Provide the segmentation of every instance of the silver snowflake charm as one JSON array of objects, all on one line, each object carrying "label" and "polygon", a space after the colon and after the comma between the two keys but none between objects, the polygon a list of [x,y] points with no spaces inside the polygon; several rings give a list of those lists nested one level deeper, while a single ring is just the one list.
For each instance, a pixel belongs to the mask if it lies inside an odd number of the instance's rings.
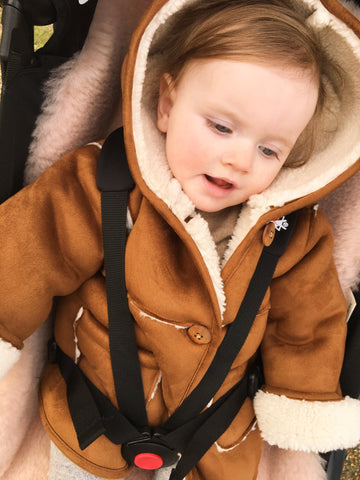
[{"label": "silver snowflake charm", "polygon": [[275,226],[276,230],[279,231],[282,229],[286,230],[289,225],[287,220],[285,216],[284,215],[281,219],[279,218],[275,220],[272,221],[272,222]]}]

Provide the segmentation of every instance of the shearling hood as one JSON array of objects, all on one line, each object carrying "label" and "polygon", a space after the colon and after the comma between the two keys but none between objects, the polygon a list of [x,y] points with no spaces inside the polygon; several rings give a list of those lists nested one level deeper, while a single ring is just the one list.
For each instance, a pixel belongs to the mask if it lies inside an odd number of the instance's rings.
[{"label": "shearling hood", "polygon": [[[303,166],[296,168],[283,168],[273,184],[262,193],[252,196],[243,207],[231,241],[225,256],[225,262],[246,235],[258,222],[263,224],[272,219],[304,206],[313,204],[336,188],[355,173],[360,168],[360,123],[358,119],[360,108],[360,25],[357,19],[335,0],[289,0],[293,8],[299,10],[304,17],[319,33],[320,40],[329,59],[333,59],[344,71],[344,82],[339,88],[335,78],[325,78],[328,104],[324,112],[331,111],[323,118],[325,135],[317,142],[311,159]],[[156,56],[148,56],[153,43],[159,35],[165,35],[169,19],[177,11],[194,0],[156,0],[143,19],[134,35],[123,73],[124,105],[124,121],[130,167],[137,183],[145,196],[172,222],[173,213],[195,240],[200,250],[207,250],[208,257],[212,256],[195,235],[204,228],[197,228],[202,220],[195,213],[193,204],[182,191],[178,182],[173,177],[167,165],[164,150],[164,138],[156,127],[156,98],[159,80]],[[336,116],[336,129],[333,123]]]}]

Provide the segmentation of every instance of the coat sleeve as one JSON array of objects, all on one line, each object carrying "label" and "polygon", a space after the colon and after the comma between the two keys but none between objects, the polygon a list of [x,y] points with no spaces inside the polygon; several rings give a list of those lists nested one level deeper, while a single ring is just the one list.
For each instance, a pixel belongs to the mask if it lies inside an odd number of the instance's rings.
[{"label": "coat sleeve", "polygon": [[91,277],[101,268],[103,261],[100,206],[100,195],[96,186],[96,159],[100,148],[94,145],[86,147],[66,156],[49,169],[35,182],[22,190],[0,206],[0,378],[4,376],[19,357],[23,342],[49,315],[54,297],[67,295],[75,290],[87,279]]},{"label": "coat sleeve", "polygon": [[261,350],[264,367],[265,385],[255,396],[254,406],[262,436],[269,444],[292,450],[323,452],[337,449],[353,447],[360,443],[360,402],[355,399],[342,397],[339,380],[343,359],[346,335],[346,304],[339,282],[332,256],[333,245],[331,228],[322,212],[306,209],[300,216],[295,235],[278,266],[271,287],[271,311]]}]

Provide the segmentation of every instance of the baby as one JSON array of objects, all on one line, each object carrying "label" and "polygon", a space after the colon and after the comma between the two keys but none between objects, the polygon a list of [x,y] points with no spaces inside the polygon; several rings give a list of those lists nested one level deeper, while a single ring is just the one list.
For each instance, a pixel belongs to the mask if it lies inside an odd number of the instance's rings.
[{"label": "baby", "polygon": [[[256,357],[262,355],[265,383],[253,400],[247,396],[230,425],[186,477],[192,480],[231,478],[249,480],[256,477],[263,439],[282,448],[317,452],[356,445],[359,441],[360,403],[340,395],[339,380],[346,334],[346,306],[332,258],[332,235],[327,219],[313,204],[357,170],[357,155],[350,150],[342,159],[334,154],[348,103],[340,93],[341,81],[348,81],[345,72],[350,60],[349,45],[341,45],[336,60],[330,61],[322,44],[326,41],[309,26],[312,7],[300,1],[296,8],[280,1],[246,1],[204,0],[193,2],[171,0],[165,4],[156,1],[136,32],[124,70],[124,130],[129,165],[136,184],[129,197],[129,233],[125,256],[127,296],[135,327],[148,420],[151,427],[160,427],[202,380],[241,304],[262,251],[287,225],[287,214],[299,210],[295,233],[280,261],[248,335],[218,392],[215,401],[242,380]],[[100,146],[94,143],[63,158],[34,183],[0,207],[0,224],[4,240],[0,256],[2,266],[0,320],[1,348],[7,352],[9,365],[17,359],[23,341],[47,317],[56,296],[55,335],[58,348],[73,360],[96,390],[118,406],[110,357],[100,197],[96,184],[96,165]],[[78,466],[66,463],[66,479],[125,478],[131,469],[108,431],[88,441],[88,447],[80,449],[68,403],[65,383],[56,364],[48,365],[39,394],[42,420],[54,444],[52,451],[57,463],[50,468],[50,480],[63,478],[62,453]],[[326,115],[335,97],[338,102],[336,116]],[[172,479],[179,478],[176,466],[171,474],[158,470]],[[360,101],[358,91],[349,89],[355,104]],[[351,145],[357,145],[360,132],[356,132]],[[323,171],[331,163],[335,170]],[[337,129],[330,122],[336,117]]]}]

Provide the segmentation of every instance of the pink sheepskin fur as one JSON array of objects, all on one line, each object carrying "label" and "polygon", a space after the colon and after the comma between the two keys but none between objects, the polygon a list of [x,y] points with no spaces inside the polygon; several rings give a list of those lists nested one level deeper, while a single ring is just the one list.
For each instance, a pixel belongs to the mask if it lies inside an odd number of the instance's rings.
[{"label": "pink sheepskin fur", "polygon": [[[46,99],[35,129],[26,171],[26,183],[32,182],[47,168],[65,153],[88,142],[105,137],[108,133],[121,124],[120,74],[121,66],[131,33],[143,11],[150,4],[150,0],[117,0],[99,0],[88,36],[82,51],[54,72],[47,85]],[[49,460],[49,441],[41,424],[37,408],[37,392],[39,379],[45,359],[46,342],[51,328],[49,322],[26,341],[20,360],[0,383],[0,476],[1,480],[46,480]],[[335,236],[335,258],[343,288],[355,287],[360,279],[360,227],[358,223],[360,216],[360,173],[321,203],[321,207],[326,211],[334,228]],[[283,450],[265,443],[257,480],[326,480],[322,459],[316,454]],[[134,472],[129,480],[149,480],[149,475]]]},{"label": "pink sheepskin fur", "polygon": [[326,474],[324,468],[325,462],[318,455],[311,453],[284,450],[274,446],[269,446],[265,441],[263,449],[261,461],[259,465],[258,480],[326,480]]},{"label": "pink sheepskin fur", "polygon": [[321,207],[325,212],[331,224],[334,231],[334,256],[342,286],[344,290],[352,288],[360,283],[360,228],[358,224],[360,217],[360,173],[357,174],[321,202]]},{"label": "pink sheepskin fur", "polygon": [[82,51],[56,70],[46,85],[46,98],[33,134],[33,141],[30,147],[30,154],[27,162],[26,183],[31,183],[49,166],[64,154],[91,141],[102,139],[121,124],[121,92],[120,78],[121,66],[128,47],[131,34],[146,7],[150,5],[150,0],[138,0],[134,2],[130,0],[98,0],[92,24]]},{"label": "pink sheepskin fur", "polygon": [[[46,437],[38,413],[37,391],[41,373],[46,357],[46,348],[50,327],[49,322],[38,329],[36,333],[27,339],[20,359],[0,383],[0,420],[2,427],[0,431],[0,479],[5,480],[20,479],[25,480],[45,479],[47,475],[49,448],[49,442]],[[14,475],[10,472],[19,472],[23,472],[20,476]]]}]

